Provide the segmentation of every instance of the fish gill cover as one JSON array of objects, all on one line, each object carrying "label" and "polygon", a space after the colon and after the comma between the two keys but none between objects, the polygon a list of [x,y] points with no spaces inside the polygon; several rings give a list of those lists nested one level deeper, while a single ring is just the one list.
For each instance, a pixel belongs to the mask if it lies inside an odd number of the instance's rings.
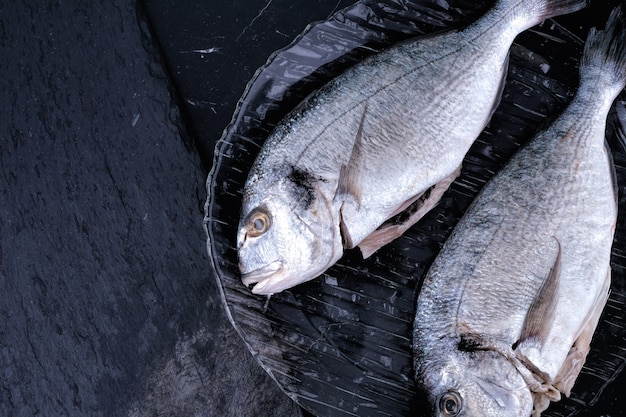
[{"label": "fish gill cover", "polygon": [[[358,251],[350,251],[320,278],[275,295],[270,298],[254,295],[241,283],[235,244],[242,189],[249,169],[265,139],[277,122],[307,95],[364,57],[404,39],[462,26],[481,15],[492,2],[448,1],[361,1],[322,22],[310,25],[290,46],[273,54],[250,82],[217,148],[215,163],[207,183],[209,195],[205,219],[211,263],[220,286],[224,305],[241,337],[263,367],[290,397],[316,416],[409,416],[414,394],[411,348],[411,327],[415,312],[415,300],[422,277],[459,218],[483,185],[537,129],[556,117],[572,96],[578,83],[578,63],[586,30],[571,17],[551,19],[519,36],[512,48],[508,76],[501,102],[489,124],[464,159],[463,170],[437,207],[408,232],[364,261]],[[625,202],[622,196],[612,260],[613,276],[611,295],[592,344],[592,349],[570,397],[550,407],[543,416],[576,416],[601,399],[604,388],[619,375],[626,362],[626,349],[624,264]],[[607,139],[613,152],[620,189],[626,178],[626,154],[623,147],[626,110],[623,94],[609,117]]]}]

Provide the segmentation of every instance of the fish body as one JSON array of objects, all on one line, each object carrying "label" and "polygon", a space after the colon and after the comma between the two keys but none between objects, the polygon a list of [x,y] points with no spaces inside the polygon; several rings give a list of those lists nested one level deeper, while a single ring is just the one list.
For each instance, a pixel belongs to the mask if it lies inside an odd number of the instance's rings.
[{"label": "fish body", "polygon": [[425,394],[429,410],[436,416],[538,416],[549,404],[569,392],[584,362],[592,336],[608,296],[610,281],[610,255],[617,215],[616,186],[612,158],[605,142],[606,117],[614,100],[626,83],[626,27],[621,9],[616,9],[611,15],[604,31],[590,31],[580,67],[581,79],[578,92],[566,109],[549,127],[534,138],[487,184],[462,218],[430,268],[418,297],[414,329],[414,361],[417,384]]},{"label": "fish body", "polygon": [[[482,17],[464,29],[407,41],[375,55],[350,69],[308,98],[277,126],[263,146],[250,172],[244,188],[242,210],[237,239],[239,263],[244,285],[256,284],[251,291],[258,294],[273,294],[318,276],[340,259],[345,248],[360,247],[365,257],[401,234],[435,204],[458,173],[464,155],[485,126],[498,102],[506,73],[509,49],[517,34],[549,17],[578,10],[585,5],[585,0],[500,0]],[[410,207],[418,207],[403,224],[389,225],[383,223]]]}]

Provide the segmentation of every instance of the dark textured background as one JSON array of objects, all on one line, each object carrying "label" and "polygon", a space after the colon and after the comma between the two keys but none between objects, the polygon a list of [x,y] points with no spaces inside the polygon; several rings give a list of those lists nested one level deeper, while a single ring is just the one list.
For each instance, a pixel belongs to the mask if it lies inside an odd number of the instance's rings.
[{"label": "dark textured background", "polygon": [[206,170],[193,146],[185,144],[181,118],[168,90],[169,84],[137,5],[133,0],[87,1],[0,2],[0,416],[298,416],[301,412],[258,367],[225,318],[213,279],[209,278],[202,221]]},{"label": "dark textured background", "polygon": [[212,160],[213,147],[231,116],[247,82],[273,51],[288,44],[309,22],[325,18],[351,0],[288,0],[236,1],[148,0],[8,2],[0,0],[0,416],[301,416],[301,410],[279,390],[248,353],[225,317],[214,281],[209,275],[202,224],[205,176]]}]

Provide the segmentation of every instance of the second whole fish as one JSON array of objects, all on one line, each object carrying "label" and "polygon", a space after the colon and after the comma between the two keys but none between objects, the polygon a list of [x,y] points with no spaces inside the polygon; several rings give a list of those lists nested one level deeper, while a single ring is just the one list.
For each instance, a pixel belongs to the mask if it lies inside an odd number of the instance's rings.
[{"label": "second whole fish", "polygon": [[610,259],[617,214],[617,192],[613,162],[605,141],[606,118],[613,101],[626,85],[626,25],[621,9],[615,9],[609,18],[604,31],[592,30],[587,39],[580,67],[581,80],[577,94],[566,109],[547,130],[540,133],[525,147],[487,184],[462,218],[429,270],[418,297],[414,329],[414,361],[417,383],[425,397],[426,416],[518,417],[539,416],[549,403],[569,394],[589,351],[591,339],[607,299],[610,282]]},{"label": "second whole fish", "polygon": [[[506,74],[509,49],[517,34],[550,17],[579,10],[587,4],[584,0],[498,0],[486,14],[464,29],[407,41],[375,55],[350,69],[308,98],[277,126],[262,148],[250,172],[244,189],[242,209],[237,238],[238,259],[243,283],[252,287],[252,293],[271,295],[318,276],[342,257],[344,249],[358,246],[366,257],[401,234],[432,208],[457,175],[466,152],[485,126],[498,102]],[[398,224],[388,221],[410,208],[410,212]]]}]

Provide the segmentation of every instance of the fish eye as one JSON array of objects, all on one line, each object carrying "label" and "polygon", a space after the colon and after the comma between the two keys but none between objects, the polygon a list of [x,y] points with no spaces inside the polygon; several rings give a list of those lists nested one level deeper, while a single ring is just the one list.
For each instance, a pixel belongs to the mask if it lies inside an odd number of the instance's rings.
[{"label": "fish eye", "polygon": [[258,209],[251,214],[248,221],[247,230],[248,235],[252,237],[257,237],[265,233],[269,228],[271,224],[270,218],[267,212]]},{"label": "fish eye", "polygon": [[462,406],[462,399],[460,395],[455,391],[449,391],[440,397],[439,404],[439,408],[442,416],[456,416],[460,413]]}]

